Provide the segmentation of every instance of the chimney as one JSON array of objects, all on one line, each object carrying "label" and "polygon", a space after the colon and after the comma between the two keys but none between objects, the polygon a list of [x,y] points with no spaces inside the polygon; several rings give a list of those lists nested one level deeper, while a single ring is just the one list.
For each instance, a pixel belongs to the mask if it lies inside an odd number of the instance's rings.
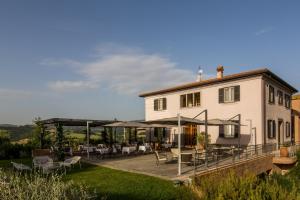
[{"label": "chimney", "polygon": [[197,77],[197,80],[195,81],[200,82],[201,82],[203,78],[203,71],[199,65]]},{"label": "chimney", "polygon": [[218,79],[222,79],[223,77],[224,67],[221,65],[220,64],[217,68],[217,77]]}]

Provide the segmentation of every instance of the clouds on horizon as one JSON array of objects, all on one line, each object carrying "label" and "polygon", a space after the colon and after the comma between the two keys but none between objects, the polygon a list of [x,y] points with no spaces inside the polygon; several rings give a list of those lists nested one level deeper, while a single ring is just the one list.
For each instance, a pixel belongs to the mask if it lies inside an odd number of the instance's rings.
[{"label": "clouds on horizon", "polygon": [[120,94],[133,94],[135,95],[142,91],[156,89],[194,81],[196,77],[195,73],[189,70],[180,69],[178,65],[167,58],[158,54],[148,54],[137,48],[121,47],[114,45],[109,45],[108,48],[97,48],[97,56],[92,57],[93,60],[89,62],[80,62],[67,59],[62,61],[57,61],[53,60],[43,63],[50,65],[63,63],[67,65],[77,66],[69,69],[74,73],[81,76],[81,80],[59,80],[48,83],[48,86],[51,90],[63,92],[64,91],[73,91],[85,89],[96,89],[100,87],[109,89]]}]

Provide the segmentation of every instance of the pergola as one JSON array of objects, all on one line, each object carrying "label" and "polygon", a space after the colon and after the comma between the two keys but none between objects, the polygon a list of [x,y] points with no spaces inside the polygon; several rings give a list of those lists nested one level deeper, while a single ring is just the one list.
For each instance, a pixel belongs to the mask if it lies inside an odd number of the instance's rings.
[{"label": "pergola", "polygon": [[[178,151],[180,155],[181,153],[181,126],[188,124],[204,125],[205,127],[205,148],[207,148],[208,144],[208,126],[213,126],[230,125],[234,125],[241,127],[241,115],[239,114],[227,120],[217,119],[212,119],[208,120],[208,110],[204,110],[201,112],[193,118],[190,118],[182,116],[178,113],[177,117],[166,118],[155,120],[146,121],[146,123],[150,123],[165,124],[171,125],[178,126]],[[181,175],[181,156],[179,156],[178,161],[178,175]],[[204,120],[202,120],[196,119],[196,118],[201,115],[203,114],[205,115]],[[205,150],[205,163],[206,167],[208,162],[207,157],[207,153]],[[240,132],[239,130],[238,142],[239,148],[240,146]],[[238,122],[236,122],[232,119],[237,118],[238,118]]]},{"label": "pergola", "polygon": [[43,148],[44,147],[45,131],[48,127],[53,126],[56,128],[56,140],[57,148],[62,151],[63,145],[63,127],[66,126],[79,126],[86,127],[87,131],[87,145],[89,145],[89,139],[90,127],[103,127],[104,125],[116,122],[116,120],[101,120],[81,119],[61,118],[49,118],[51,119],[42,120],[37,122],[41,130],[40,131],[40,140],[41,148]]}]

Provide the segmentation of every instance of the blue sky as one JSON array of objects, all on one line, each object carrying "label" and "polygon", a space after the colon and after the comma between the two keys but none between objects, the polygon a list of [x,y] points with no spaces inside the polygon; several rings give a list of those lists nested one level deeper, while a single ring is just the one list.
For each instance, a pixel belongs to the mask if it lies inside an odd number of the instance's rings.
[{"label": "blue sky", "polygon": [[0,4],[0,123],[29,124],[33,118],[39,116],[43,118],[60,117],[103,119],[144,119],[143,99],[138,97],[138,92],[194,81],[197,69],[200,64],[207,76],[215,75],[216,66],[220,64],[224,65],[226,74],[264,67],[269,68],[298,89],[300,89],[299,75],[300,51],[300,21],[299,2],[295,1],[159,1],[126,0],[122,1],[53,1],[28,1],[2,0]]}]

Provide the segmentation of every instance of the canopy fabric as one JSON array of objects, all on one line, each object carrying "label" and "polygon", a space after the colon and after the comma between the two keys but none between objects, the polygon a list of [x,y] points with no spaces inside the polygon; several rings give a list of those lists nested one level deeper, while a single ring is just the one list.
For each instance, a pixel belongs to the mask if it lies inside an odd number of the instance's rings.
[{"label": "canopy fabric", "polygon": [[[155,120],[145,121],[145,123],[150,124],[159,124],[164,125],[164,124],[177,126],[178,124],[178,117],[174,117],[170,118],[166,118]],[[229,120],[213,119],[207,121],[207,125],[210,126],[230,125],[242,126],[239,123]],[[188,124],[194,124],[201,125],[205,125],[205,120],[200,120],[186,117],[182,117],[180,118],[181,122],[181,125]]]},{"label": "canopy fabric", "polygon": [[50,126],[52,125],[59,124],[63,126],[87,126],[87,122],[91,122],[89,124],[90,127],[99,127],[108,124],[110,124],[117,121],[115,120],[98,120],[84,119],[80,119],[62,118],[49,118],[51,119],[42,120],[38,122],[46,126]]},{"label": "canopy fabric", "polygon": [[[174,117],[170,118],[166,118],[155,120],[145,121],[145,123],[150,124],[163,124],[174,125],[178,125],[178,117]],[[191,123],[200,125],[205,123],[203,122],[205,121],[201,120],[195,119],[184,117],[180,117],[181,123],[182,124]]]},{"label": "canopy fabric", "polygon": [[216,125],[214,126],[225,125],[234,125],[238,126],[241,125],[237,122],[236,122],[229,120],[214,119],[210,119],[209,121],[208,119],[208,125],[212,126]]},{"label": "canopy fabric", "polygon": [[138,122],[130,121],[125,121],[121,122],[117,122],[105,125],[103,126],[106,127],[117,127],[132,128],[151,128],[151,126],[147,124]]}]

